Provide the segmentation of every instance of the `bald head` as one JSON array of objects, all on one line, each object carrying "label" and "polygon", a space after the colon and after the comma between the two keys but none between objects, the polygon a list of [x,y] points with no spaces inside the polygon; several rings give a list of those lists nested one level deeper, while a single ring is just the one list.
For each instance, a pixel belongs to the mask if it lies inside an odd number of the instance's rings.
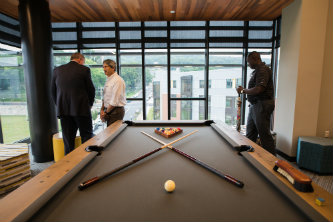
[{"label": "bald head", "polygon": [[260,64],[261,63],[262,63],[261,57],[259,53],[255,51],[254,51],[250,53],[249,52],[247,59],[248,63],[250,68],[255,69],[256,65]]},{"label": "bald head", "polygon": [[74,61],[82,65],[84,65],[85,61],[85,57],[80,53],[79,52],[72,54],[72,55],[70,59],[72,61]]}]

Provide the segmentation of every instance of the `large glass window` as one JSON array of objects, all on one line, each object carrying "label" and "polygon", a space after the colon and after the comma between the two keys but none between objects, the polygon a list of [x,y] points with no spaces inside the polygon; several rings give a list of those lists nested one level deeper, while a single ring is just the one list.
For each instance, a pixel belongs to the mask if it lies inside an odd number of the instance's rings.
[{"label": "large glass window", "polygon": [[0,115],[2,128],[3,138],[3,143],[12,143],[23,139],[29,137],[29,123],[27,109],[27,104],[23,68],[23,63],[22,59],[21,50],[17,48],[4,45],[0,44]]},{"label": "large glass window", "polygon": [[53,50],[53,57],[54,67],[55,67],[66,64],[66,63],[70,62],[70,58],[73,53],[78,52],[75,50]]},{"label": "large glass window", "polygon": [[[124,79],[126,86],[126,96],[128,99],[128,106],[126,106],[126,110],[125,117],[128,117],[133,120],[143,120],[143,110],[142,103],[143,99],[142,76],[142,50],[120,50],[119,61],[120,61],[119,68],[119,72],[120,76]],[[138,101],[132,101],[134,100],[140,100]]]},{"label": "large glass window", "polygon": [[[200,99],[199,104],[199,120],[204,120],[205,118],[205,101],[201,101]],[[198,97],[203,98],[204,98],[204,95],[201,95]]]},{"label": "large glass window", "polygon": [[172,97],[179,98],[199,98],[199,95],[204,95],[204,87],[201,86],[205,84],[205,51],[200,49],[193,50],[187,49],[173,49],[170,56],[171,58],[171,81],[175,81],[181,84],[176,87],[171,88]]},{"label": "large glass window", "polygon": [[230,125],[236,125],[237,115],[237,97],[235,96],[227,96],[226,98],[225,115],[225,122]]},{"label": "large glass window", "polygon": [[[171,81],[175,81],[179,83],[176,87],[171,87],[171,98],[200,98],[204,95],[205,85],[205,51],[202,49],[172,49],[170,54],[171,62]],[[174,119],[189,120],[197,120],[203,116],[204,116],[204,109],[200,109],[199,100],[177,100],[172,102],[171,111]]]},{"label": "large glass window", "polygon": [[126,105],[125,108],[125,113],[124,120],[134,120],[132,121],[139,120],[143,120],[143,116],[142,109],[143,111],[142,105],[142,101],[138,101],[128,100]]},{"label": "large glass window", "polygon": [[210,59],[209,70],[209,80],[213,82],[213,86],[209,89],[210,103],[209,101],[210,115],[210,119],[216,119],[224,121],[229,124],[233,124],[234,117],[237,117],[237,109],[234,108],[232,98],[237,97],[236,86],[240,81],[237,79],[242,79],[242,62],[243,54],[242,49],[210,49],[209,54]]},{"label": "large glass window", "polygon": [[[150,49],[145,51],[145,73],[146,95],[146,114],[147,112],[146,120],[168,120],[168,112],[167,79],[167,50],[163,49]],[[177,86],[176,83],[172,81],[172,88]]]},{"label": "large glass window", "polygon": [[[236,116],[236,107],[233,100],[238,96],[235,88],[240,85],[247,86],[252,70],[247,67],[242,67],[246,52],[255,50],[261,53],[263,61],[270,66],[272,54],[279,50],[272,51],[272,45],[279,44],[279,30],[273,21],[159,21],[157,22],[110,22],[52,23],[54,66],[58,66],[68,63],[73,52],[79,51],[86,56],[86,66],[91,67],[92,79],[96,89],[96,98],[93,110],[94,123],[99,124],[98,112],[100,108],[104,85],[106,78],[102,68],[102,62],[106,59],[112,59],[118,62],[118,72],[125,82],[127,101],[125,119],[134,120],[146,119],[151,120],[165,120],[169,118],[174,120],[187,119],[192,120],[205,118],[224,121],[234,125]],[[8,102],[21,101],[25,102],[25,87],[20,52],[13,50],[2,50],[0,56],[1,63],[0,70],[0,107],[8,107]],[[9,44],[19,46],[19,30],[14,33],[7,33],[15,40]],[[3,128],[7,125],[5,112],[1,110]],[[15,52],[18,59],[15,65],[11,65]],[[248,109],[245,105],[245,120],[246,121]],[[273,29],[277,30],[273,37]],[[0,37],[1,42],[6,42]]]},{"label": "large glass window", "polygon": [[[171,109],[170,107],[171,115],[171,120],[176,120],[178,115],[179,118],[180,115],[180,101],[172,100],[170,102]],[[170,95],[174,97],[177,95]],[[178,106],[179,108],[177,108]]]},{"label": "large glass window", "polygon": [[120,53],[120,60],[119,73],[124,80],[126,85],[126,94],[127,98],[142,98],[142,54],[141,50],[121,50]]}]

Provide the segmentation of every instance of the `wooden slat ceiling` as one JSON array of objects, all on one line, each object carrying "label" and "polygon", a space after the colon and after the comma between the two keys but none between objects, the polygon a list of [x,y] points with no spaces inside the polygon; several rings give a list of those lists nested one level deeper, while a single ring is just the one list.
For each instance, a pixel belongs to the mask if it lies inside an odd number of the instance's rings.
[{"label": "wooden slat ceiling", "polygon": [[[294,0],[49,0],[52,22],[86,22],[109,21],[160,21],[215,20],[272,20],[281,15],[283,8],[290,4]],[[18,19],[18,8],[19,0],[0,0],[0,12]],[[175,11],[174,15],[169,11]]]}]

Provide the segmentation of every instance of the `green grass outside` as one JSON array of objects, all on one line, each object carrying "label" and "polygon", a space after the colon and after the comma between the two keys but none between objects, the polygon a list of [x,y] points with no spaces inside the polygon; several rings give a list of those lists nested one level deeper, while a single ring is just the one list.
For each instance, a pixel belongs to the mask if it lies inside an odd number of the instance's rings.
[{"label": "green grass outside", "polygon": [[146,118],[148,119],[146,120],[154,120],[154,115],[153,111],[154,113],[153,107],[149,109],[148,113]]},{"label": "green grass outside", "polygon": [[2,130],[4,142],[5,143],[9,144],[27,137],[30,137],[29,128],[29,123],[27,117],[28,116],[15,116],[10,115],[6,116],[1,116],[1,120]]}]

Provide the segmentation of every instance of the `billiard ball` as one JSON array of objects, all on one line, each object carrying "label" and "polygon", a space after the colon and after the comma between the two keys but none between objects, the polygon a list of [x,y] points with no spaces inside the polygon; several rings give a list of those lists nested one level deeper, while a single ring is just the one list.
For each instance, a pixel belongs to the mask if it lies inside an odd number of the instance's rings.
[{"label": "billiard ball", "polygon": [[167,180],[164,185],[164,189],[168,192],[170,193],[174,191],[176,186],[174,181],[172,180]]}]

